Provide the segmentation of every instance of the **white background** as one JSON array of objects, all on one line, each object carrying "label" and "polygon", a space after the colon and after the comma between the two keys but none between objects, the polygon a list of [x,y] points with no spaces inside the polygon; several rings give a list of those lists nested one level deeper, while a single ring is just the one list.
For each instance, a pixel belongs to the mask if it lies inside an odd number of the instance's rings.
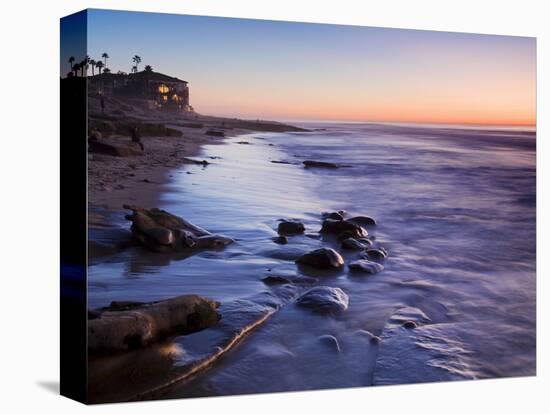
[{"label": "white background", "polygon": [[[4,0],[1,4],[0,121],[0,347],[0,409],[3,413],[40,411],[61,413],[88,410],[96,412],[189,412],[193,410],[204,412],[318,412],[345,413],[352,412],[493,413],[548,412],[550,387],[548,359],[544,353],[548,330],[549,291],[543,275],[549,269],[547,245],[548,221],[543,215],[550,205],[542,184],[550,180],[542,158],[549,153],[545,133],[548,129],[549,30],[550,24],[544,1],[468,0],[334,1],[279,0],[259,1],[231,0],[138,0],[86,1],[76,0],[52,1]],[[287,20],[534,36],[538,37],[538,305],[538,376],[533,378],[490,380],[405,386],[377,387],[347,390],[106,405],[88,408],[57,395],[59,358],[58,353],[59,174],[58,95],[59,17],[87,7],[106,8]]]}]

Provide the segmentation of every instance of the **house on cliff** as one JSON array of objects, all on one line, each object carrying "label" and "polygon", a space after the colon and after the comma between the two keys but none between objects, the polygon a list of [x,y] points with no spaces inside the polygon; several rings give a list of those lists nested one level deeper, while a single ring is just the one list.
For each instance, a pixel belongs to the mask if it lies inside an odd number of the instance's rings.
[{"label": "house on cliff", "polygon": [[188,82],[186,81],[157,72],[144,70],[140,72],[128,74],[122,73],[104,73],[88,77],[89,83],[88,90],[88,94],[124,97],[134,99],[144,100],[151,109],[156,109],[182,111],[188,112],[193,111],[189,101],[189,91]]}]

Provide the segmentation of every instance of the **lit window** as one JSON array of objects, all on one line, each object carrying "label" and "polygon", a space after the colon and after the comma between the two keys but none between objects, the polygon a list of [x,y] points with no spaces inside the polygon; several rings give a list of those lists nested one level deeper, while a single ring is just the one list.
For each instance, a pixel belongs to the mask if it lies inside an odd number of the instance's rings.
[{"label": "lit window", "polygon": [[160,86],[159,84],[158,90],[160,93],[164,94],[169,92],[169,88],[165,84],[161,84]]}]

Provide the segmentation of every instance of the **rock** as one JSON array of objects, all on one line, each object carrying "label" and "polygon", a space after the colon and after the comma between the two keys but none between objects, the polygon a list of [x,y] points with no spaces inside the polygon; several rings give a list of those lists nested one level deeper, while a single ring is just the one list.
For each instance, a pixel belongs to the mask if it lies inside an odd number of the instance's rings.
[{"label": "rock", "polygon": [[371,217],[367,216],[356,216],[349,219],[347,220],[349,221],[356,224],[363,226],[368,225],[375,225],[377,224],[375,220]]},{"label": "rock", "polygon": [[333,234],[339,236],[343,234],[348,238],[350,237],[356,239],[360,238],[364,238],[368,236],[368,232],[361,226],[346,220],[342,220],[324,219],[320,233],[326,233]]},{"label": "rock", "polygon": [[92,352],[111,352],[128,350],[142,347],[171,335],[186,334],[198,331],[214,325],[219,321],[220,317],[217,311],[220,303],[195,295],[185,295],[162,301],[143,303],[134,302],[116,303],[109,307],[97,310],[100,315],[88,320],[88,349]]},{"label": "rock", "polygon": [[244,145],[250,145],[250,142],[246,141],[238,141],[237,144]]},{"label": "rock", "polygon": [[131,231],[135,238],[145,247],[155,252],[166,252],[177,251],[187,248],[214,248],[226,246],[234,241],[232,239],[222,236],[213,234],[187,221],[182,218],[171,214],[163,210],[155,208],[148,209],[135,206],[124,205],[124,208],[132,211],[132,214],[126,216],[127,220],[132,221]]},{"label": "rock", "polygon": [[326,212],[322,214],[323,219],[329,219],[341,221],[344,220],[344,211],[340,211],[336,212]]},{"label": "rock", "polygon": [[344,291],[339,288],[336,288],[324,286],[318,286],[320,287],[315,287],[307,291],[297,299],[297,305],[309,308],[316,312],[323,313],[334,313],[347,310],[349,303],[349,297]]},{"label": "rock", "polygon": [[383,248],[370,248],[366,250],[365,255],[367,256],[366,258],[378,260],[382,260],[387,258],[389,256],[388,255],[387,251]]},{"label": "rock", "polygon": [[292,164],[291,162],[282,160],[272,160],[269,162],[277,164],[283,164],[288,165]]},{"label": "rock", "polygon": [[325,345],[330,348],[338,352],[342,351],[341,350],[339,343],[336,337],[332,335],[326,334],[328,335],[322,335],[318,337],[318,340]]},{"label": "rock", "polygon": [[352,238],[347,238],[342,241],[342,246],[344,249],[353,250],[363,250],[367,248],[367,245],[366,245],[360,241]]},{"label": "rock", "polygon": [[344,260],[340,254],[331,248],[321,248],[305,254],[296,259],[296,263],[307,265],[318,268],[326,269],[333,268],[339,268],[344,265]]},{"label": "rock", "polygon": [[183,158],[184,161],[188,163],[199,165],[206,166],[210,164],[211,163],[206,160],[197,160],[190,158]]},{"label": "rock", "polygon": [[269,275],[262,279],[263,282],[268,285],[293,284],[312,284],[318,281],[316,278],[307,276],[301,276],[295,275],[297,276],[273,275]]},{"label": "rock", "polygon": [[407,329],[412,329],[417,328],[418,325],[413,321],[407,321],[403,323],[402,326],[403,327]]},{"label": "rock", "polygon": [[325,168],[334,169],[339,168],[339,165],[334,163],[328,162],[309,160],[304,160],[303,163],[305,168],[315,168],[313,167],[321,168]]},{"label": "rock", "polygon": [[218,137],[224,137],[225,135],[224,131],[211,130],[207,130],[205,133],[206,135]]},{"label": "rock", "polygon": [[88,142],[89,146],[89,152],[103,154],[120,157],[126,157],[140,155],[144,154],[139,146],[134,146],[130,143],[127,145],[118,145],[93,140]]},{"label": "rock", "polygon": [[288,243],[288,238],[285,236],[277,236],[279,237],[275,237],[272,239],[274,243],[278,244],[283,245]]},{"label": "rock", "polygon": [[278,226],[278,233],[281,235],[285,235],[300,234],[304,233],[305,229],[304,224],[296,220],[282,220]]},{"label": "rock", "polygon": [[383,270],[385,268],[381,264],[362,259],[351,262],[349,265],[349,269],[352,270],[361,271],[370,274],[375,274]]}]

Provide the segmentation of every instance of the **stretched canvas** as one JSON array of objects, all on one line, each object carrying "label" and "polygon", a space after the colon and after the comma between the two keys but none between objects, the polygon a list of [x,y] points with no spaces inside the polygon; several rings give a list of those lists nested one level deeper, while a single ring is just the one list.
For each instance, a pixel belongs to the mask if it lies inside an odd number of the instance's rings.
[{"label": "stretched canvas", "polygon": [[60,91],[61,95],[61,394],[88,403],[96,403],[278,392],[536,375],[536,38],[105,10],[85,10],[61,19]]}]

